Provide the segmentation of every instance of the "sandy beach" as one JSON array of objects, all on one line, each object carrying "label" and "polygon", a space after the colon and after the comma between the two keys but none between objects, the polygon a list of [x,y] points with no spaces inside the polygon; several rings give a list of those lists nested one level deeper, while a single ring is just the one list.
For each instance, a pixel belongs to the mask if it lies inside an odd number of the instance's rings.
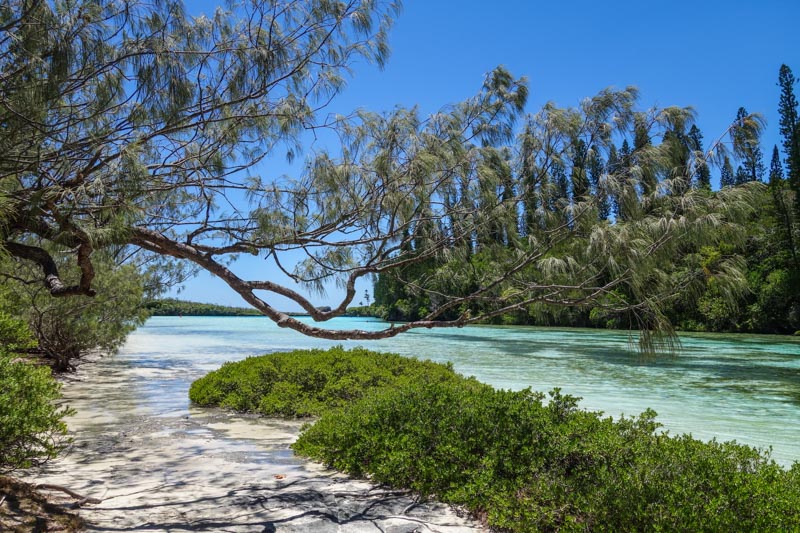
[{"label": "sandy beach", "polygon": [[[67,421],[75,442],[68,452],[36,474],[25,477],[27,482],[63,485],[86,496],[103,500],[100,504],[85,504],[79,511],[89,531],[194,531],[269,532],[273,531],[346,532],[471,532],[484,530],[477,524],[442,503],[417,502],[411,495],[349,478],[294,456],[289,447],[300,431],[301,422],[262,419],[206,409],[170,405],[167,399],[177,391],[165,392],[166,402],[158,402],[159,387],[169,388],[175,381],[169,369],[148,368],[119,356],[109,356],[83,365],[77,374],[64,381],[64,400],[78,412]],[[53,495],[66,504],[75,501],[54,491]]]}]

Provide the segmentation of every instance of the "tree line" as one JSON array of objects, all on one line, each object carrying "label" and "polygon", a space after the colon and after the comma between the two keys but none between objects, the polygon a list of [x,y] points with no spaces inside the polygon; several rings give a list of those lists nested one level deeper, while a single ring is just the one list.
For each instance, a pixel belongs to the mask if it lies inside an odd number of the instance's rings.
[{"label": "tree line", "polygon": [[[361,60],[382,64],[388,55],[387,33],[399,9],[395,3],[315,0],[245,1],[200,17],[188,14],[182,2],[13,0],[0,11],[0,245],[5,279],[36,287],[56,299],[123,298],[101,279],[109,269],[128,273],[124,286],[156,291],[201,269],[215,275],[251,306],[281,326],[328,339],[382,339],[418,327],[456,327],[511,315],[593,307],[610,316],[623,315],[642,331],[670,330],[669,306],[679,289],[698,290],[702,276],[680,276],[664,266],[694,250],[744,242],[737,228],[757,206],[758,189],[748,181],[759,169],[754,151],[762,123],[743,109],[723,141],[704,147],[689,108],[638,109],[636,89],[606,90],[571,110],[548,105],[535,115],[524,116],[529,83],[500,68],[488,73],[475,95],[424,117],[415,108],[332,117],[324,110],[342,89],[350,65]],[[406,285],[397,300],[411,301],[410,321],[373,331],[333,329],[324,325],[360,299],[355,284],[377,275],[380,292],[391,279]],[[307,156],[297,176],[272,176],[260,165],[267,157],[302,155],[303,135],[324,128],[341,142]],[[707,165],[725,165],[725,156],[743,166],[738,178],[748,183],[709,193]],[[724,251],[710,270],[724,300],[737,288],[737,255]],[[265,272],[245,277],[233,260],[243,254],[258,256],[286,274],[291,283],[278,283]],[[335,284],[343,289],[343,297],[328,308],[317,308],[306,295]],[[298,320],[270,304],[270,294],[290,299],[315,321]]]},{"label": "tree line", "polygon": [[[660,223],[680,225],[692,202],[712,202],[738,191],[747,193],[752,209],[737,212],[738,227],[709,224],[706,231],[716,235],[716,242],[692,240],[692,228],[685,228],[675,255],[662,257],[636,283],[612,287],[599,299],[571,304],[551,298],[510,309],[490,319],[494,323],[625,328],[639,324],[635,308],[614,305],[614,300],[629,301],[638,288],[663,301],[662,316],[683,330],[792,333],[800,329],[800,280],[797,251],[800,174],[800,145],[794,75],[789,67],[782,64],[778,75],[781,146],[773,146],[769,167],[765,167],[760,138],[764,125],[762,118],[739,107],[729,130],[717,141],[707,144],[689,109],[635,111],[628,114],[617,134],[588,127],[611,109],[626,108],[634,101],[635,91],[605,92],[582,103],[579,109],[560,109],[548,104],[538,114],[528,117],[513,144],[479,158],[474,169],[481,174],[480,186],[451,189],[443,201],[470,206],[461,213],[472,213],[476,205],[486,219],[478,231],[465,232],[451,241],[452,257],[432,259],[375,276],[373,313],[389,320],[417,320],[442,304],[444,294],[469,295],[516,253],[517,241],[557,243],[540,261],[539,280],[547,279],[547,265],[559,272],[586,268],[586,260],[570,265],[562,260],[577,249],[588,249],[612,227],[634,225],[664,210],[665,198],[687,199],[686,205],[677,205]],[[475,299],[446,312],[450,317],[463,313],[481,314],[483,302]],[[438,223],[455,228],[465,224],[457,212]],[[409,251],[424,250],[422,239],[405,242]],[[719,190],[712,190],[711,179],[713,167],[719,168]],[[596,274],[600,281],[614,276],[609,264]],[[504,287],[499,284],[495,296],[502,299]],[[466,269],[452,267],[456,261],[468,265]]]}]

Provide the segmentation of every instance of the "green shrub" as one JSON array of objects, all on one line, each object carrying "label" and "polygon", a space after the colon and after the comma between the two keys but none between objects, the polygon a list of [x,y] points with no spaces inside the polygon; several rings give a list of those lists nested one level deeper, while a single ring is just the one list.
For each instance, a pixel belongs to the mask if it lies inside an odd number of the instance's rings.
[{"label": "green shrub", "polygon": [[786,471],[753,448],[730,443],[702,442],[685,435],[676,439],[660,433],[652,411],[616,421],[577,408],[577,399],[553,391],[547,403],[544,395],[527,390],[518,392],[497,390],[469,379],[434,382],[406,382],[400,387],[378,391],[342,409],[327,412],[292,445],[296,452],[348,473],[417,492],[466,507],[495,527],[515,531],[753,531],[796,530],[800,525],[800,466]]},{"label": "green shrub", "polygon": [[52,377],[50,369],[46,367],[36,366],[21,358],[13,352],[33,346],[32,337],[23,322],[11,318],[0,311],[0,473],[36,465],[53,457],[67,444],[66,427],[62,419],[72,411],[56,407],[60,386]]},{"label": "green shrub", "polygon": [[[94,297],[74,296],[67,298],[57,298],[52,296],[42,283],[29,284],[14,279],[4,280],[4,285],[0,286],[0,307],[12,315],[26,322],[37,341],[39,354],[57,371],[75,370],[75,362],[91,351],[112,352],[119,348],[125,340],[126,336],[146,319],[148,313],[141,307],[145,278],[133,265],[117,265],[111,256],[99,251],[92,256],[96,277],[93,282],[93,288],[98,292]],[[18,261],[0,256],[0,270],[14,273],[17,279],[37,279],[39,266],[26,261]],[[69,263],[65,254],[58,254],[50,250],[56,258],[65,285],[77,283],[80,273],[76,266]]]},{"label": "green shrub", "polygon": [[234,363],[226,363],[219,369],[194,382],[191,386],[189,394],[191,401],[202,406],[216,406],[247,412],[257,412],[267,416],[302,417],[317,415],[328,409],[344,406],[362,397],[373,390],[396,386],[401,382],[450,380],[459,379],[450,366],[403,357],[395,354],[384,354],[361,349],[345,350],[340,346],[325,350],[301,350],[253,357]]}]

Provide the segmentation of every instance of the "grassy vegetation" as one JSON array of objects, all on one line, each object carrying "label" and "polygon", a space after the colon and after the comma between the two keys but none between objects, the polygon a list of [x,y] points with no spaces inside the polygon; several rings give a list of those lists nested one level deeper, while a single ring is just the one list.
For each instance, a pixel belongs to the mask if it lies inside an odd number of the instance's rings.
[{"label": "grassy vegetation", "polygon": [[227,365],[192,385],[191,399],[199,403],[284,416],[322,415],[293,445],[296,452],[347,473],[464,506],[491,526],[506,531],[788,531],[800,528],[800,464],[787,471],[754,448],[733,443],[703,442],[687,436],[671,437],[662,433],[651,410],[637,417],[616,420],[577,408],[577,399],[554,391],[548,396],[528,390],[515,392],[500,390],[459,375],[443,365],[372,352],[337,348],[269,355]]}]

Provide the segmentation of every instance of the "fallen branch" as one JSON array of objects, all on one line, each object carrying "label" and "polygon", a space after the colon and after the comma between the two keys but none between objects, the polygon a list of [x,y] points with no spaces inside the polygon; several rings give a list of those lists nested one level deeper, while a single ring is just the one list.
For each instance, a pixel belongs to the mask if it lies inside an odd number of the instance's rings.
[{"label": "fallen branch", "polygon": [[406,515],[410,510],[418,505],[420,501],[418,497],[414,498],[412,502],[402,510],[401,515]]},{"label": "fallen branch", "polygon": [[103,500],[87,496],[84,496],[66,487],[50,484],[38,484],[34,487],[39,490],[54,490],[63,492],[74,498],[78,499],[77,505],[79,506],[87,503],[92,504],[100,504]]}]

